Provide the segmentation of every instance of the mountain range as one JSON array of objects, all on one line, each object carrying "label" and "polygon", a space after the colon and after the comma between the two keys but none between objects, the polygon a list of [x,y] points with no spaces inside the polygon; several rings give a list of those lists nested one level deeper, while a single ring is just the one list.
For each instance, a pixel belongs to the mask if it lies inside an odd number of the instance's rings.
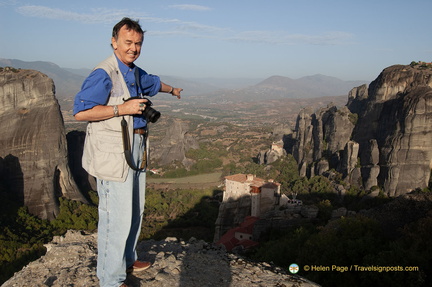
[{"label": "mountain range", "polygon": [[[296,79],[280,76],[272,76],[263,80],[257,79],[235,78],[220,79],[214,78],[197,78],[189,79],[171,76],[167,76],[161,75],[161,80],[174,86],[183,88],[185,97],[191,96],[198,100],[209,100],[210,97],[214,101],[257,101],[267,99],[300,98],[315,98],[319,97],[347,95],[351,88],[364,84],[366,81],[344,81],[334,77],[317,74]],[[7,66],[22,69],[31,69],[39,71],[53,79],[56,86],[56,95],[59,100],[71,99],[79,90],[85,78],[91,71],[90,69],[77,69],[63,68],[54,63],[41,61],[28,62],[15,59],[4,59],[0,58],[0,67],[5,67]]]},{"label": "mountain range", "polygon": [[228,90],[219,95],[219,98],[229,101],[254,101],[276,99],[284,99],[288,98],[295,99],[316,98],[323,97],[348,95],[349,92],[353,87],[365,84],[365,81],[344,81],[334,77],[317,74],[316,75],[308,76],[297,79],[292,79],[288,77],[278,76],[272,76],[254,85],[236,90]]}]

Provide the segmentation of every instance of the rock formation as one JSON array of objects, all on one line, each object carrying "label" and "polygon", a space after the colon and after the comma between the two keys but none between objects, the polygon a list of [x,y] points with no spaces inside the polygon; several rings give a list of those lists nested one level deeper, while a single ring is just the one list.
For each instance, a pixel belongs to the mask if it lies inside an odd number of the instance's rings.
[{"label": "rock formation", "polygon": [[0,124],[1,128],[0,147],[0,163],[1,169],[0,179],[11,199],[27,207],[31,213],[45,219],[53,219],[58,212],[59,197],[63,196],[71,199],[85,201],[70,174],[68,164],[66,139],[63,121],[59,106],[55,97],[54,84],[52,80],[42,73],[31,70],[15,70],[10,68],[0,69]]},{"label": "rock formation", "polygon": [[172,120],[167,131],[165,136],[160,143],[154,142],[150,142],[151,155],[151,159],[156,162],[160,165],[164,165],[169,164],[176,161],[181,162],[184,166],[189,167],[193,164],[190,159],[186,158],[185,153],[190,149],[199,147],[197,140],[188,133],[189,127],[187,123],[179,120]]},{"label": "rock formation", "polygon": [[322,109],[315,113],[303,109],[297,118],[296,131],[296,142],[292,148],[294,157],[298,162],[301,175],[306,176],[321,174],[330,169],[338,170],[350,184],[369,190],[374,186],[379,186],[388,196],[396,196],[407,193],[414,189],[428,187],[432,164],[432,69],[415,66],[395,65],[385,69],[368,87],[365,85],[354,88],[350,91],[346,107],[338,108],[334,106]]},{"label": "rock formation", "polygon": [[[337,166],[341,159],[341,152],[345,147],[349,140],[354,127],[350,111],[346,107],[340,108],[333,106],[331,107],[323,108],[314,114],[310,114],[311,110],[302,110],[299,115],[297,120],[296,127],[297,133],[296,137],[297,141],[293,148],[292,154],[299,164],[300,176],[312,176],[319,173],[316,171],[323,170],[322,165],[327,165],[331,167]],[[323,159],[327,163],[323,164]]]},{"label": "rock formation", "polygon": [[276,161],[287,154],[285,149],[283,147],[283,141],[278,141],[280,142],[273,142],[271,147],[269,150],[260,152],[257,157],[259,162],[259,164],[270,164]]},{"label": "rock formation", "polygon": [[66,134],[69,163],[69,167],[73,177],[78,187],[84,194],[89,191],[96,191],[97,187],[96,178],[88,174],[86,170],[82,166],[82,157],[84,149],[84,144],[86,133],[82,131],[78,131],[74,130]]},{"label": "rock formation", "polygon": [[[243,287],[274,286],[300,286],[305,287],[320,286],[299,276],[293,276],[286,273],[288,271],[267,263],[257,263],[242,258],[236,255],[227,253],[224,249],[193,238],[187,242],[172,238],[167,238],[161,241],[148,240],[140,242],[137,249],[139,258],[153,263],[152,267],[145,271],[128,275],[126,283],[134,287],[142,286],[155,287],[196,287],[211,286],[226,287],[230,286]],[[85,234],[75,231],[68,231],[64,237],[55,237],[53,241],[46,245],[47,249],[46,255],[29,264],[2,285],[2,287],[25,286],[50,286],[54,287],[73,286],[99,286],[99,282],[96,276],[97,234]]]}]

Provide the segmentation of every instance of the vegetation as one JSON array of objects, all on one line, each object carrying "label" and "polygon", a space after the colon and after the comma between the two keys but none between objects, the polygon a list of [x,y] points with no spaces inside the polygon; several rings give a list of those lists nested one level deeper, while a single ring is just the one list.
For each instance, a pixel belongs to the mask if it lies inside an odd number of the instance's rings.
[{"label": "vegetation", "polygon": [[68,229],[83,230],[88,230],[93,231],[97,229],[98,212],[96,207],[94,204],[90,205],[84,204],[80,202],[76,201],[69,200],[64,198],[60,198],[60,211],[56,218],[51,223],[56,232],[61,234],[65,233]]},{"label": "vegetation", "polygon": [[14,212],[1,215],[0,220],[2,223],[0,229],[0,284],[6,280],[15,272],[27,263],[36,259],[46,252],[43,244],[48,242],[52,238],[53,230],[48,221],[41,220],[36,217],[29,215],[25,207],[20,207],[8,208],[12,202],[1,199],[2,210],[7,209]]},{"label": "vegetation", "polygon": [[217,197],[223,191],[210,189],[200,190],[179,190],[163,191],[147,189],[146,194],[145,216],[140,237],[141,240],[151,238],[159,240],[171,236],[187,240],[192,237],[209,241],[213,241],[214,226],[218,213],[219,204]]},{"label": "vegetation", "polygon": [[421,69],[427,69],[427,68],[431,69],[432,67],[432,63],[429,62],[429,63],[421,61],[418,62],[412,61],[410,64],[411,67],[417,67]]},{"label": "vegetation", "polygon": [[0,72],[6,71],[10,71],[16,73],[20,71],[21,70],[16,68],[10,67],[0,67]]},{"label": "vegetation", "polygon": [[[429,275],[432,270],[432,263],[429,259],[432,255],[432,248],[429,243],[428,236],[432,230],[432,212],[428,216],[410,224],[402,230],[401,236],[395,239],[389,239],[383,231],[382,227],[372,219],[360,216],[340,219],[332,222],[325,227],[309,226],[300,227],[284,234],[273,232],[269,241],[263,244],[253,255],[255,260],[271,261],[280,266],[288,269],[290,264],[297,263],[301,268],[300,275],[305,277],[324,286],[430,286],[432,280]],[[416,267],[411,271],[394,271],[356,272],[354,265],[397,268]],[[324,271],[310,270],[306,271],[304,266],[330,267],[336,266],[349,268],[345,272],[333,270]]]},{"label": "vegetation", "polygon": [[[0,199],[0,207],[2,211],[0,214],[0,222],[2,223],[0,227],[0,285],[9,278],[17,271],[30,262],[35,260],[46,252],[44,244],[52,240],[52,237],[56,235],[63,235],[68,229],[89,230],[95,230],[97,222],[97,207],[93,204],[89,205],[78,202],[60,198],[60,212],[55,220],[51,221],[39,219],[28,212],[27,208],[18,206],[12,201],[3,195]],[[94,193],[90,196],[94,199]]]},{"label": "vegetation", "polygon": [[357,124],[358,120],[358,114],[356,113],[350,113],[348,116],[349,119],[351,123],[355,126]]}]

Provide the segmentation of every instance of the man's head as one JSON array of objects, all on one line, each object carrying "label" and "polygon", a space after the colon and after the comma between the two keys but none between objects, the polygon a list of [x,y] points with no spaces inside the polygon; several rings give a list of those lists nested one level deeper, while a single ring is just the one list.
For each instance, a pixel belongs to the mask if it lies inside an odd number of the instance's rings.
[{"label": "man's head", "polygon": [[144,36],[145,31],[143,31],[141,27],[137,21],[132,20],[129,18],[124,18],[114,26],[112,35],[111,44],[117,57],[127,66],[132,66],[133,62],[139,57]]}]

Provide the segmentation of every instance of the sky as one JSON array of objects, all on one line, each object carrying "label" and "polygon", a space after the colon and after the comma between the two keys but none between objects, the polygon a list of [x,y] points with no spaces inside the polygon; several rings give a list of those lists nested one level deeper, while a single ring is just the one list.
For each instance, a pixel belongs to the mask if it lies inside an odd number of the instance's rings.
[{"label": "sky", "polygon": [[0,58],[52,62],[64,68],[92,68],[113,53],[110,45],[112,27],[124,17],[138,20],[146,32],[141,54],[136,64],[151,74],[190,78],[248,78],[263,79],[276,75],[297,79],[306,76],[321,74],[345,80],[374,80],[384,68],[396,64],[409,64],[413,61],[432,62],[432,1],[428,0],[236,0],[199,1],[189,0],[131,0],[127,1],[95,0],[72,0],[68,1],[50,0],[0,0]]}]

